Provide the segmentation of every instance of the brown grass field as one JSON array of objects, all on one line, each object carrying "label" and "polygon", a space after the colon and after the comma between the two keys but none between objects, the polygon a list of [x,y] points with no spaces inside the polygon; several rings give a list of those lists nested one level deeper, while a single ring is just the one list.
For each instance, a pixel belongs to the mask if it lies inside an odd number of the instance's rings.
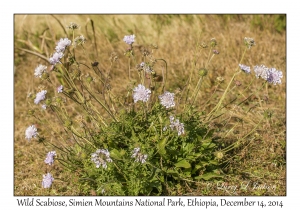
[{"label": "brown grass field", "polygon": [[[216,135],[225,143],[236,141],[255,127],[262,116],[267,115],[261,124],[257,126],[253,135],[255,139],[245,143],[239,148],[226,155],[228,162],[224,167],[225,177],[221,184],[213,181],[200,181],[192,188],[185,184],[169,191],[168,195],[256,195],[286,196],[286,42],[285,15],[191,15],[34,15],[23,15],[15,15],[14,30],[14,184],[14,196],[67,195],[84,195],[75,175],[66,170],[60,165],[55,165],[55,181],[51,190],[46,190],[41,187],[41,180],[46,168],[43,162],[48,149],[43,144],[33,140],[29,141],[25,140],[25,131],[28,125],[36,123],[36,119],[28,114],[28,110],[34,106],[27,96],[30,92],[34,92],[38,86],[47,85],[33,75],[35,67],[44,60],[34,54],[40,54],[49,58],[58,40],[64,36],[64,28],[73,21],[81,26],[77,33],[82,34],[88,39],[85,45],[85,53],[77,56],[85,56],[87,65],[98,60],[100,68],[106,70],[110,68],[110,57],[113,52],[119,57],[118,61],[111,72],[111,84],[113,93],[117,94],[125,91],[129,83],[128,76],[128,61],[124,55],[127,46],[122,40],[125,35],[136,34],[136,45],[157,45],[154,56],[166,60],[168,64],[168,79],[167,84],[173,92],[180,93],[185,86],[188,78],[194,68],[193,60],[197,58],[196,68],[201,68],[207,60],[208,51],[197,51],[197,43],[209,42],[214,37],[217,41],[217,48],[220,53],[214,57],[209,66],[209,70],[200,91],[196,104],[200,111],[210,111],[218,101],[225,89],[239,63],[244,47],[243,41],[244,37],[252,37],[257,44],[246,53],[243,63],[252,66],[263,64],[281,70],[283,74],[282,85],[268,85],[259,90],[261,80],[255,79],[248,90],[243,92],[251,80],[243,74],[239,74],[231,88],[224,103],[230,103],[223,108],[224,115],[209,122],[210,126],[216,130]],[[61,130],[51,114],[40,110],[38,114],[42,114],[49,119],[49,133],[45,133],[47,140],[54,144],[62,139],[53,131]],[[252,92],[254,94],[240,107],[231,102],[237,95],[240,101],[245,100]],[[217,77],[224,77],[224,82],[217,86]],[[249,183],[247,190],[242,190],[240,186]],[[233,186],[238,186],[235,191],[231,190]],[[93,33],[92,23],[93,21],[95,33]],[[196,79],[190,82],[196,84]]]}]

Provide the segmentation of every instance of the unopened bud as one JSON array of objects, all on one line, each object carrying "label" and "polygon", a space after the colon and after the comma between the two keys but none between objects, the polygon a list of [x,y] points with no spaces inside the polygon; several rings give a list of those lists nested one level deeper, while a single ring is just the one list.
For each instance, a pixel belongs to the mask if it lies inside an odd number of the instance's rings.
[{"label": "unopened bud", "polygon": [[199,71],[199,75],[202,76],[206,76],[207,74],[207,70],[205,68],[201,68]]},{"label": "unopened bud", "polygon": [[217,44],[217,42],[215,38],[212,38],[210,42],[211,47],[215,47]]}]

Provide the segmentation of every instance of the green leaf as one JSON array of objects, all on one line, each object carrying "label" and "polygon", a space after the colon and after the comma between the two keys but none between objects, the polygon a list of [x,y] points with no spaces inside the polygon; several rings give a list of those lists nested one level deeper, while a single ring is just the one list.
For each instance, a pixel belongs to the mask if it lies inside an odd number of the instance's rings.
[{"label": "green leaf", "polygon": [[190,163],[185,160],[182,160],[178,162],[175,164],[176,167],[189,168],[191,167]]},{"label": "green leaf", "polygon": [[210,172],[212,173],[207,173],[200,176],[195,177],[195,179],[199,180],[197,179],[203,179],[207,181],[208,180],[214,178],[219,178],[224,176],[216,173]]},{"label": "green leaf", "polygon": [[157,145],[158,151],[159,154],[162,155],[166,154],[165,145],[166,147],[167,138],[162,139],[161,141],[159,141]]},{"label": "green leaf", "polygon": [[118,150],[114,149],[110,151],[110,155],[113,159],[122,160],[122,155]]},{"label": "green leaf", "polygon": [[218,161],[216,160],[210,160],[209,163],[213,165],[219,165]]},{"label": "green leaf", "polygon": [[168,171],[167,169],[167,174],[174,176],[178,176],[179,175],[177,171],[170,169]]},{"label": "green leaf", "polygon": [[215,147],[217,145],[215,144],[210,142],[208,143],[203,143],[202,146],[203,149],[210,149]]}]

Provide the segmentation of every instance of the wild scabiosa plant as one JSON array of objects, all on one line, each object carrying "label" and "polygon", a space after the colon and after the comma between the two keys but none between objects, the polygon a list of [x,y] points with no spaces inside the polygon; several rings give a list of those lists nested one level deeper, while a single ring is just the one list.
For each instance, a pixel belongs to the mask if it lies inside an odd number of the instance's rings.
[{"label": "wild scabiosa plant", "polygon": [[[245,50],[233,76],[218,102],[207,114],[200,108],[195,105],[203,82],[209,73],[214,73],[210,69],[210,63],[214,57],[219,55],[216,38],[211,39],[208,45],[204,44],[198,45],[201,50],[209,50],[207,59],[199,68],[195,58],[193,65],[195,68],[189,77],[187,87],[179,93],[167,85],[168,66],[166,60],[155,57],[153,52],[158,48],[154,45],[140,46],[135,45],[135,35],[124,36],[123,41],[131,47],[125,49],[124,57],[111,53],[109,60],[111,66],[101,65],[100,61],[85,62],[87,53],[84,47],[90,41],[85,39],[83,35],[77,36],[74,29],[79,29],[77,24],[73,23],[67,27],[71,32],[70,36],[60,39],[54,49],[53,55],[49,58],[49,62],[53,67],[47,84],[51,87],[36,94],[34,103],[38,104],[43,101],[49,115],[53,115],[64,132],[61,145],[52,145],[58,150],[49,152],[44,162],[48,167],[52,166],[55,158],[67,169],[73,171],[77,175],[85,194],[89,194],[92,190],[97,195],[162,195],[179,185],[192,186],[199,180],[220,179],[224,176],[220,160],[226,158],[226,152],[236,147],[236,142],[224,149],[221,143],[213,138],[214,132],[210,127],[208,122],[218,117],[225,106],[223,103],[228,92],[233,89],[231,85],[239,73],[246,72],[243,76],[251,76],[249,66],[241,64],[246,51],[255,45],[254,39],[250,38],[244,38]],[[121,62],[120,68],[128,68],[129,78],[126,92],[116,96],[113,92],[112,78],[110,74],[116,62]],[[275,84],[281,84],[282,73],[274,68],[254,67],[255,77],[261,77],[270,83]],[[47,188],[51,186],[54,179],[48,172],[44,177],[42,187]],[[34,126],[27,128],[25,135],[28,140],[38,135]],[[39,77],[46,71],[45,67],[41,66],[35,70],[35,76]],[[47,122],[42,129],[47,130]],[[218,86],[224,80],[219,79]]]}]

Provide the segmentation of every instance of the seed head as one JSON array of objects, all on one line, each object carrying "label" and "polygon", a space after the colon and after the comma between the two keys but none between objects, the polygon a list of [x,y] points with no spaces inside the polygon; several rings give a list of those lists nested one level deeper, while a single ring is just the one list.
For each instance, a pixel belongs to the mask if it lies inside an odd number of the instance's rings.
[{"label": "seed head", "polygon": [[253,38],[251,38],[245,37],[244,40],[245,45],[248,47],[249,50],[252,46],[255,46],[255,42]]}]

